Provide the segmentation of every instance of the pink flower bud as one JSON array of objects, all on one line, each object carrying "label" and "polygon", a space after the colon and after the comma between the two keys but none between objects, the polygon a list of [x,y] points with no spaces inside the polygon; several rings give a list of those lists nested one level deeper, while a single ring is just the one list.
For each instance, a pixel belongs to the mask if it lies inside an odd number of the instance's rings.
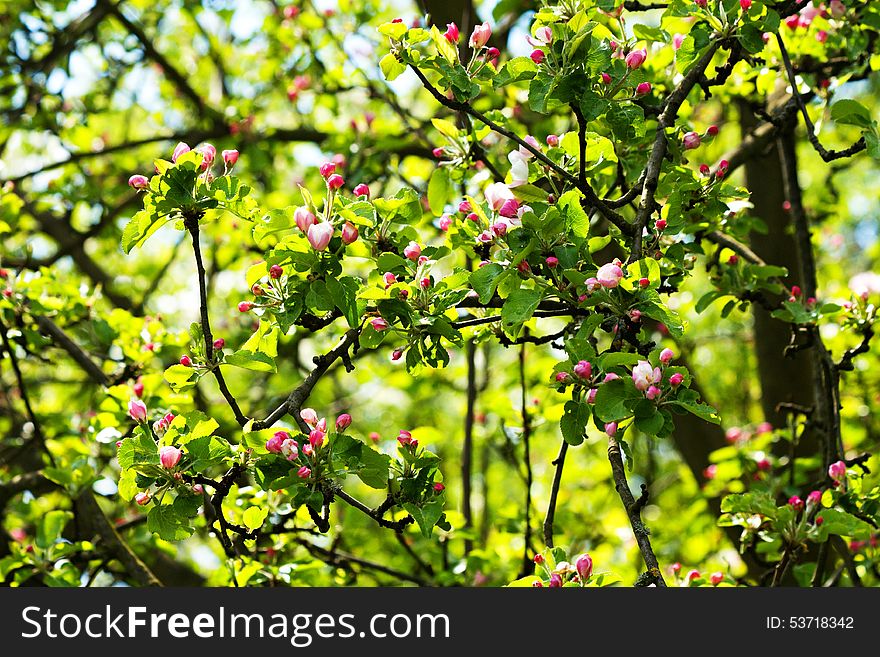
[{"label": "pink flower bud", "polygon": [[711,125],[707,130],[707,134],[712,137],[717,136],[719,133],[719,129],[717,125]]},{"label": "pink flower bud", "polygon": [[520,206],[519,202],[514,199],[509,199],[504,201],[498,212],[502,217],[509,218],[513,218],[517,217],[517,212]]},{"label": "pink flower bud", "polygon": [[626,55],[625,62],[628,68],[632,69],[636,69],[642,66],[647,57],[647,53],[645,49],[638,50],[635,50]]},{"label": "pink flower bud", "polygon": [[399,361],[403,354],[403,349],[399,348],[395,348],[397,349],[394,349],[391,355],[391,360],[394,362]]},{"label": "pink flower bud", "polygon": [[378,317],[371,320],[370,324],[375,331],[380,332],[388,329],[389,325],[385,319],[381,317]]},{"label": "pink flower bud", "polygon": [[319,449],[323,444],[325,436],[324,432],[316,428],[312,430],[309,434],[309,443],[312,445],[313,449]]},{"label": "pink flower bud", "polygon": [[773,430],[773,425],[766,421],[759,424],[756,428],[756,433],[760,435],[760,434],[771,433]]},{"label": "pink flower bud", "polygon": [[386,272],[383,276],[383,280],[385,284],[385,289],[388,289],[389,287],[397,282],[396,277],[392,272]]},{"label": "pink flower bud", "polygon": [[302,447],[302,452],[305,456],[309,457],[313,455],[314,451],[313,446],[309,443],[305,443]]},{"label": "pink flower bud", "polygon": [[649,287],[650,285],[650,281],[647,277],[643,277],[639,279],[638,283],[640,287],[645,288]]},{"label": "pink flower bud", "polygon": [[146,189],[149,185],[149,181],[146,176],[137,174],[131,176],[128,181],[129,186],[136,190],[141,190]]},{"label": "pink flower bud", "polygon": [[685,134],[683,138],[683,145],[686,150],[694,149],[698,148],[701,144],[701,138],[699,134],[692,131]]},{"label": "pink flower bud", "polygon": [[160,464],[167,469],[172,469],[178,464],[181,458],[182,454],[181,450],[173,446],[163,446],[159,451]]},{"label": "pink flower bud", "polygon": [[244,313],[248,312],[253,308],[253,303],[246,301],[242,301],[237,305],[239,312]]},{"label": "pink flower bud", "polygon": [[772,465],[768,459],[764,458],[756,461],[756,465],[759,471],[768,471],[771,469]]},{"label": "pink flower bud", "polygon": [[669,377],[669,382],[672,387],[677,387],[683,383],[684,377],[681,373],[675,373]]},{"label": "pink flower bud", "polygon": [[294,215],[295,222],[297,226],[303,233],[307,232],[310,226],[317,223],[317,219],[314,214],[310,212],[308,208],[304,206],[300,206],[295,210]]},{"label": "pink flower bud", "polygon": [[545,262],[549,268],[554,269],[558,266],[559,262],[558,258],[554,256],[550,256],[546,258]]},{"label": "pink flower bud", "polygon": [[832,479],[839,482],[845,480],[847,467],[843,461],[839,460],[828,467],[828,476]]},{"label": "pink flower bud", "polygon": [[227,167],[231,169],[237,163],[239,156],[239,150],[230,149],[228,150],[223,150],[221,154],[224,162]]},{"label": "pink flower bud", "polygon": [[327,183],[328,187],[332,190],[336,190],[340,188],[344,185],[344,180],[342,176],[338,174],[333,174],[327,179]]},{"label": "pink flower bud", "polygon": [[573,370],[576,376],[582,379],[589,379],[592,374],[592,370],[591,363],[585,360],[581,360],[574,366]]},{"label": "pink flower bud", "polygon": [[307,240],[314,250],[319,251],[325,250],[329,244],[334,232],[333,226],[328,222],[319,222],[308,227],[307,234]]},{"label": "pink flower bud", "polygon": [[616,380],[620,378],[616,373],[611,372],[606,374],[603,380],[603,382],[607,383],[611,381]]},{"label": "pink flower bud", "polygon": [[799,297],[801,295],[802,291],[800,287],[794,284],[791,288],[791,296],[795,297]]},{"label": "pink flower bud", "polygon": [[203,155],[201,167],[202,171],[208,169],[214,161],[216,156],[216,148],[208,142],[197,147],[195,151]]},{"label": "pink flower bud", "polygon": [[505,235],[508,229],[508,225],[502,221],[498,221],[492,225],[492,231],[495,235],[500,237]]},{"label": "pink flower bud", "polygon": [[479,223],[480,219],[479,215],[475,213],[469,213],[466,218],[471,221],[475,223]]},{"label": "pink flower bud", "polygon": [[335,173],[336,169],[336,164],[333,162],[328,162],[320,165],[319,171],[321,176],[326,179]]},{"label": "pink flower bud", "polygon": [[416,241],[411,241],[404,249],[403,253],[405,257],[413,261],[417,261],[421,254],[422,250],[420,245]]},{"label": "pink flower bud", "polygon": [[651,83],[647,82],[642,82],[637,85],[636,90],[636,94],[640,96],[646,95],[650,93],[652,88]]},{"label": "pink flower bud", "polygon": [[179,361],[180,365],[184,366],[185,367],[191,367],[192,363],[191,358],[187,355],[182,355]]},{"label": "pink flower bud", "polygon": [[545,55],[543,51],[539,49],[534,49],[529,56],[532,61],[536,64],[540,64],[544,61]]},{"label": "pink flower bud", "polygon": [[475,26],[471,36],[469,40],[469,44],[473,49],[478,50],[485,46],[491,36],[492,31],[488,23],[486,22]]},{"label": "pink flower bud", "polygon": [[371,194],[369,186],[363,183],[356,185],[353,191],[356,196],[365,196],[368,200]]},{"label": "pink flower bud", "polygon": [[358,228],[353,224],[347,221],[346,221],[341,230],[341,239],[344,245],[349,245],[357,241],[359,234]]},{"label": "pink flower bud", "polygon": [[570,377],[569,373],[565,372],[560,372],[555,375],[555,381],[559,383],[564,383],[568,381]]},{"label": "pink flower bud", "polygon": [[665,365],[669,363],[674,359],[675,355],[673,351],[668,348],[664,348],[661,352],[659,356],[659,361]]},{"label": "pink flower bud", "polygon": [[139,423],[146,421],[147,415],[147,407],[141,400],[130,400],[128,404],[128,415],[134,420]]},{"label": "pink flower bud", "polygon": [[584,582],[590,578],[593,568],[593,561],[589,554],[585,553],[578,557],[575,564],[576,571],[577,571],[581,581]]},{"label": "pink flower bud", "polygon": [[710,581],[713,585],[717,585],[723,581],[724,577],[723,573],[719,572],[715,572],[710,575]]},{"label": "pink flower bud", "polygon": [[445,490],[445,486],[442,482],[438,482],[433,485],[433,490],[438,493],[440,493],[444,491]]},{"label": "pink flower bud", "polygon": [[544,563],[545,562],[545,558],[542,554],[538,553],[533,557],[533,561],[534,563],[539,565]]},{"label": "pink flower bud", "polygon": [[297,472],[297,476],[303,479],[308,479],[311,475],[311,469],[306,466],[301,466]]},{"label": "pink flower bud", "polygon": [[318,418],[317,413],[314,409],[310,408],[306,408],[300,410],[300,418],[308,425],[314,427],[318,424]]},{"label": "pink flower bud", "polygon": [[557,147],[559,144],[559,138],[556,134],[551,134],[546,137],[546,142],[548,146],[553,147]]},{"label": "pink flower bud", "polygon": [[815,524],[817,527],[822,525],[825,519],[821,516],[817,516],[815,519]]},{"label": "pink flower bud", "polygon": [[699,170],[702,175],[707,176],[710,174],[710,167],[706,164],[704,163],[699,166]]},{"label": "pink flower bud", "polygon": [[469,213],[472,209],[470,202],[466,200],[462,200],[459,204],[458,208],[459,212],[464,213],[464,214]]},{"label": "pink flower bud", "polygon": [[595,399],[598,392],[598,388],[591,388],[588,392],[587,397],[587,401],[590,405],[595,403]]},{"label": "pink flower bud", "polygon": [[422,289],[428,289],[431,285],[431,281],[429,277],[424,277],[420,280],[419,284]]},{"label": "pink flower bud", "polygon": [[670,570],[674,573],[672,574],[677,574],[681,569],[682,567],[680,563],[676,562],[671,565]]},{"label": "pink flower bud", "polygon": [[714,479],[717,475],[718,466],[715,464],[711,464],[704,469],[702,474],[706,480],[710,480]]},{"label": "pink flower bud", "polygon": [[610,84],[612,82],[612,78],[610,74],[606,72],[602,72],[600,76],[602,83],[606,85]]},{"label": "pink flower bud", "polygon": [[454,44],[458,42],[460,37],[459,27],[454,23],[447,23],[447,30],[442,34],[449,42]]},{"label": "pink flower bud", "polygon": [[645,391],[646,398],[652,401],[658,398],[662,395],[662,391],[656,386],[652,385]]},{"label": "pink flower bud", "polygon": [[747,11],[752,5],[752,0],[740,0],[740,5],[742,9],[742,10]]},{"label": "pink flower bud", "polygon": [[829,4],[829,9],[831,16],[838,19],[844,16],[846,12],[846,8],[844,4],[841,0],[832,0]]},{"label": "pink flower bud", "polygon": [[718,165],[716,169],[716,177],[721,178],[725,176],[727,172],[730,163],[726,160],[721,160]]},{"label": "pink flower bud", "polygon": [[133,386],[133,391],[135,395],[139,398],[143,397],[144,389],[144,384],[138,380]]},{"label": "pink flower bud", "polygon": [[794,510],[798,512],[804,509],[804,501],[796,495],[789,498],[788,503]]},{"label": "pink flower bud", "polygon": [[814,490],[809,493],[806,500],[807,504],[815,506],[821,502],[822,492],[818,490]]},{"label": "pink flower bud", "polygon": [[611,422],[604,425],[604,429],[605,433],[609,436],[613,436],[617,433],[618,427],[618,422]]},{"label": "pink flower bud", "polygon": [[140,492],[135,495],[134,500],[140,506],[144,506],[151,500],[149,492]]},{"label": "pink flower bud", "polygon": [[172,162],[176,163],[177,159],[184,154],[191,150],[187,144],[183,142],[179,142],[174,149],[172,156]]},{"label": "pink flower bud", "polygon": [[269,274],[270,278],[274,279],[278,279],[282,276],[283,272],[283,268],[277,264],[273,264],[269,269]]},{"label": "pink flower bud", "polygon": [[655,222],[655,226],[656,230],[661,231],[665,230],[668,224],[666,220],[664,219],[659,219]]},{"label": "pink flower bud", "polygon": [[688,582],[692,581],[701,577],[701,575],[699,571],[695,569],[693,569],[687,573],[686,578]]},{"label": "pink flower bud", "polygon": [[202,484],[195,484],[192,486],[192,490],[194,494],[202,494],[204,490]]},{"label": "pink flower bud", "polygon": [[213,348],[216,350],[222,350],[225,346],[225,339],[221,338],[218,338],[213,341]]},{"label": "pink flower bud", "polygon": [[550,575],[549,586],[551,588],[555,588],[562,587],[563,583],[561,575],[554,573]]},{"label": "pink flower bud", "polygon": [[680,33],[676,33],[672,39],[673,46],[675,50],[679,50],[685,38],[685,35]]},{"label": "pink flower bud", "polygon": [[350,414],[344,413],[338,416],[335,424],[337,432],[342,432],[350,426],[352,422],[352,418]]},{"label": "pink flower bud", "polygon": [[694,0],[695,4],[699,7],[704,8],[706,8],[707,4],[707,0]]},{"label": "pink flower bud", "polygon": [[266,449],[271,453],[280,453],[282,445],[286,440],[291,439],[288,433],[284,431],[278,431],[266,442]]},{"label": "pink flower bud", "polygon": [[452,224],[453,222],[452,218],[447,214],[445,214],[440,217],[439,222],[439,226],[442,231],[446,232]]}]

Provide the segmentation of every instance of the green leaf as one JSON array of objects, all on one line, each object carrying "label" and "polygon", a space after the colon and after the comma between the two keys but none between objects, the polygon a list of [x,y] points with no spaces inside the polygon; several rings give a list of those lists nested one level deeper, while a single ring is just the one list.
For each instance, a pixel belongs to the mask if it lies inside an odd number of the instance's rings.
[{"label": "green leaf", "polygon": [[681,390],[676,399],[667,401],[666,404],[677,406],[706,421],[715,424],[720,424],[720,418],[716,410],[712,407],[699,401],[699,395],[696,391],[690,390]]},{"label": "green leaf", "polygon": [[524,80],[533,78],[537,71],[537,65],[528,57],[523,56],[510,59],[505,63],[494,77],[492,81],[494,87],[498,88],[505,85]]},{"label": "green leaf", "polygon": [[844,511],[833,508],[829,508],[820,510],[817,515],[821,515],[823,519],[822,530],[830,534],[835,534],[860,539],[866,539],[873,535],[874,530],[871,525],[863,520]]},{"label": "green leaf", "polygon": [[159,458],[157,445],[151,438],[145,435],[138,429],[133,435],[124,439],[117,452],[117,458],[121,468],[126,469],[146,465],[159,465]]},{"label": "green leaf", "polygon": [[254,531],[262,527],[263,524],[268,515],[269,511],[268,509],[252,506],[251,505],[243,514],[242,518],[243,522],[248,529]]},{"label": "green leaf", "polygon": [[174,391],[179,392],[185,391],[195,386],[197,379],[193,380],[197,372],[193,367],[189,367],[179,364],[175,364],[165,370],[164,377]]},{"label": "green leaf", "polygon": [[480,302],[484,304],[489,302],[495,293],[500,277],[504,274],[505,270],[502,266],[495,263],[491,263],[479,268],[470,274],[469,281],[475,292],[477,292]]},{"label": "green leaf", "polygon": [[536,289],[522,288],[515,291],[506,299],[501,311],[501,318],[502,326],[507,333],[517,332],[519,326],[531,318],[543,298],[543,291]]},{"label": "green leaf", "polygon": [[149,512],[147,518],[147,528],[164,540],[171,541],[179,541],[187,538],[195,532],[190,519],[170,505],[159,505],[153,507]]},{"label": "green leaf", "polygon": [[439,521],[443,514],[443,503],[439,500],[433,500],[420,507],[410,503],[403,504],[403,508],[415,519],[421,530],[424,538],[430,538],[434,525]]},{"label": "green leaf", "polygon": [[617,379],[602,384],[598,389],[594,404],[594,411],[597,417],[604,423],[622,420],[632,415],[632,408],[636,402],[644,399],[643,395],[629,382],[623,379]]},{"label": "green leaf", "polygon": [[382,57],[379,63],[380,68],[384,76],[387,81],[392,81],[394,80],[406,71],[406,65],[399,61],[394,54],[389,53]]},{"label": "green leaf", "polygon": [[770,495],[766,493],[743,493],[745,494],[728,495],[722,500],[721,511],[727,513],[759,514],[769,517],[775,517],[777,509],[774,501]]},{"label": "green leaf", "polygon": [[452,183],[446,168],[438,167],[433,173],[430,178],[427,192],[430,209],[435,216],[439,216],[443,213],[445,205],[452,191]]},{"label": "green leaf", "polygon": [[274,358],[262,353],[257,353],[244,350],[240,350],[225,357],[225,362],[230,365],[253,371],[276,373],[277,369]]},{"label": "green leaf", "polygon": [[563,437],[568,444],[577,445],[583,443],[587,423],[590,416],[590,410],[588,405],[584,403],[571,400],[567,402],[564,407],[564,413],[560,421],[560,426]]},{"label": "green leaf", "polygon": [[62,531],[69,521],[73,519],[73,513],[62,510],[51,510],[41,516],[37,525],[36,546],[42,549],[46,549],[55,543],[61,536]]},{"label": "green leaf", "polygon": [[831,117],[834,122],[841,124],[854,125],[863,128],[870,128],[873,124],[870,112],[866,107],[856,100],[850,99],[843,99],[838,101],[831,106]]}]

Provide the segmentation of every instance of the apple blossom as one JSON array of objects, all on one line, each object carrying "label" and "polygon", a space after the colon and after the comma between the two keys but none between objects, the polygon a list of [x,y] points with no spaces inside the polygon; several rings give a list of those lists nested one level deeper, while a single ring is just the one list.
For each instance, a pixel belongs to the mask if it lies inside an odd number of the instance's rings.
[{"label": "apple blossom", "polygon": [[382,317],[378,317],[371,320],[370,323],[372,327],[375,331],[380,332],[386,330],[389,326],[386,320]]},{"label": "apple blossom", "polygon": [[647,57],[647,52],[644,48],[639,50],[635,50],[631,52],[626,56],[625,61],[626,64],[629,69],[636,69],[642,66]]},{"label": "apple blossom", "polygon": [[599,268],[596,278],[601,286],[607,288],[614,288],[618,286],[620,281],[624,276],[622,268],[617,264],[613,262],[612,263],[608,263]]},{"label": "apple blossom", "polygon": [[175,147],[172,156],[172,162],[176,163],[177,159],[184,154],[191,150],[187,144],[183,142],[179,142]]},{"label": "apple blossom", "polygon": [[650,82],[645,81],[638,84],[636,88],[636,94],[640,96],[646,95],[651,92],[652,87]]},{"label": "apple blossom", "polygon": [[447,23],[447,29],[442,35],[451,43],[458,43],[460,36],[459,27],[454,23]]},{"label": "apple blossom", "polygon": [[173,446],[163,446],[159,451],[160,464],[167,469],[172,469],[178,464],[181,458],[182,454],[181,450]]},{"label": "apple blossom", "polygon": [[306,466],[301,466],[297,472],[297,476],[303,479],[306,479],[310,477],[312,472],[311,469]]},{"label": "apple blossom", "polygon": [[617,433],[618,429],[618,422],[611,422],[604,425],[604,429],[605,433],[609,436],[613,436]]},{"label": "apple blossom", "polygon": [[327,180],[327,186],[332,190],[336,190],[340,188],[344,185],[344,180],[342,176],[338,174],[332,174]]},{"label": "apple blossom", "polygon": [[223,160],[226,166],[231,169],[237,163],[239,156],[239,150],[230,149],[228,150],[223,150],[221,154]]},{"label": "apple blossom", "polygon": [[333,226],[328,222],[321,222],[309,226],[307,233],[307,240],[314,250],[319,251],[325,250],[329,244],[334,232]]},{"label": "apple blossom", "polygon": [[350,414],[344,413],[338,416],[335,423],[336,428],[337,432],[342,432],[350,426],[352,422],[352,418]]},{"label": "apple blossom", "polygon": [[828,476],[832,479],[839,482],[845,479],[847,467],[843,461],[839,460],[828,466]]},{"label": "apple blossom", "polygon": [[573,370],[576,376],[582,379],[587,379],[591,377],[592,373],[592,368],[591,363],[585,360],[581,360],[574,366]]},{"label": "apple blossom", "polygon": [[578,557],[575,564],[576,570],[582,582],[584,582],[590,578],[593,568],[593,561],[589,554],[585,553]]},{"label": "apple blossom", "polygon": [[660,362],[664,364],[664,365],[668,364],[673,360],[675,356],[673,350],[666,348],[661,351],[659,358]]},{"label": "apple blossom", "polygon": [[469,45],[474,49],[480,49],[486,45],[490,38],[492,33],[489,23],[485,22],[475,26],[469,40]]},{"label": "apple blossom", "polygon": [[792,507],[796,511],[798,512],[804,509],[804,503],[802,499],[796,495],[790,497],[788,501],[788,505]]},{"label": "apple blossom", "polygon": [[297,226],[303,233],[307,232],[310,226],[318,222],[316,217],[306,206],[298,206],[294,213],[294,219]]},{"label": "apple blossom", "polygon": [[415,261],[420,257],[422,251],[421,247],[418,243],[414,241],[410,241],[403,251],[405,257],[410,260]]},{"label": "apple blossom", "polygon": [[559,138],[556,134],[551,134],[546,137],[546,142],[548,146],[553,147],[557,147],[559,144]]},{"label": "apple blossom", "polygon": [[131,176],[128,181],[129,186],[138,191],[145,189],[149,186],[149,181],[147,177],[139,174]]},{"label": "apple blossom", "polygon": [[694,149],[698,148],[701,144],[701,138],[699,134],[692,131],[685,134],[683,138],[683,145],[685,149]]},{"label": "apple blossom", "polygon": [[141,506],[145,505],[149,502],[151,498],[149,492],[140,492],[135,495],[134,499],[137,504]]},{"label": "apple blossom", "polygon": [[349,245],[357,241],[359,234],[358,228],[353,224],[347,221],[346,221],[341,230],[341,239],[344,245]]},{"label": "apple blossom", "polygon": [[147,408],[143,401],[137,400],[130,400],[128,404],[128,413],[131,418],[140,424],[145,421],[147,416]]},{"label": "apple blossom", "polygon": [[359,183],[353,190],[354,195],[359,197],[364,196],[369,199],[371,194],[369,186],[363,183]]},{"label": "apple blossom", "polygon": [[677,387],[683,383],[684,377],[681,373],[675,373],[669,377],[669,382],[672,387]]},{"label": "apple blossom", "polygon": [[652,384],[659,383],[662,379],[662,374],[660,368],[654,368],[648,361],[640,360],[632,371],[632,379],[637,389],[641,391],[646,391]]},{"label": "apple blossom", "polygon": [[319,171],[321,176],[326,179],[336,172],[336,164],[333,162],[328,162],[323,164],[319,167]]}]

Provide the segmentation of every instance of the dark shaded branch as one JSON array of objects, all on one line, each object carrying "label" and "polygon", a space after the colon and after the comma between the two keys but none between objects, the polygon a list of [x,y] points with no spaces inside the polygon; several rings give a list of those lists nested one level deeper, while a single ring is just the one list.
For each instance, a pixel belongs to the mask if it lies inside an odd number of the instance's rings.
[{"label": "dark shaded branch", "polygon": [[552,463],[555,467],[555,469],[546,516],[543,525],[543,535],[545,544],[548,548],[554,546],[553,536],[555,516],[557,500],[562,478],[564,465],[569,443],[563,439],[561,443],[559,452],[557,457]]},{"label": "dark shaded branch", "polygon": [[608,443],[608,456],[611,466],[615,487],[627,513],[634,535],[646,566],[648,575],[657,586],[665,587],[666,584],[661,572],[649,538],[649,531],[641,519],[640,514],[641,508],[630,490],[618,440],[614,436],[609,436]]},{"label": "dark shaded branch", "polygon": [[776,36],[784,64],[792,90],[793,96],[797,103],[804,120],[808,139],[813,147],[826,163],[839,159],[851,156],[865,150],[867,146],[865,138],[863,136],[851,146],[842,150],[827,150],[820,142],[818,137],[815,133],[815,127],[810,118],[805,104],[798,90],[795,73],[781,34],[777,31]]}]

